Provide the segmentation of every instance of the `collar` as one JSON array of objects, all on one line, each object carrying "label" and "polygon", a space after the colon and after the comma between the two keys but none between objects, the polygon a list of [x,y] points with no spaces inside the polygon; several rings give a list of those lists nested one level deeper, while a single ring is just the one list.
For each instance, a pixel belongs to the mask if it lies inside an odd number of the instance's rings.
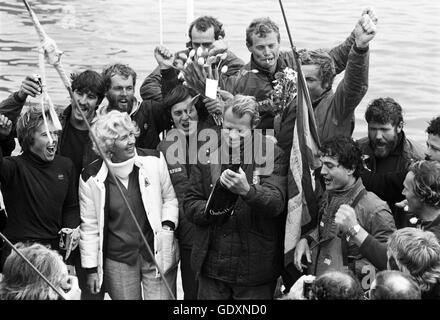
[{"label": "collar", "polygon": [[318,99],[313,102],[312,101],[312,106],[314,110],[324,98],[332,92],[332,88],[331,87],[329,88],[321,94],[321,95]]},{"label": "collar", "polygon": [[50,166],[53,162],[54,161],[45,161],[42,159],[36,154],[29,150],[25,151],[22,154],[24,158],[25,158],[30,162],[34,164],[39,167],[46,167]]},{"label": "collar", "polygon": [[[108,169],[103,160],[101,167],[96,175],[96,179],[99,183],[99,181],[104,182],[107,177],[108,173]],[[135,149],[135,155],[133,159],[132,157],[134,163],[138,168],[142,168],[143,166],[143,164],[139,155],[138,157],[137,149]],[[112,163],[111,161],[109,162]],[[109,165],[112,166],[111,164]]]},{"label": "collar", "polygon": [[114,173],[116,177],[123,179],[127,179],[130,174],[133,170],[133,169],[135,158],[133,157],[123,162],[117,163],[116,163],[109,161],[109,167],[112,168]]},{"label": "collar", "polygon": [[355,182],[354,184],[348,187],[341,190],[328,191],[329,198],[337,197],[338,198],[342,197],[350,199],[354,199],[357,194],[364,188],[363,183],[361,178],[359,177]]}]

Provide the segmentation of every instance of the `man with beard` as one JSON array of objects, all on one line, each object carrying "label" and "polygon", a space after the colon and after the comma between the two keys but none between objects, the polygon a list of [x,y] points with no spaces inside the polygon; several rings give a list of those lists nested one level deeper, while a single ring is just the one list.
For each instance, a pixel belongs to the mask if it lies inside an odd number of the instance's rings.
[{"label": "man with beard", "polygon": [[106,67],[102,73],[105,89],[105,95],[108,101],[108,105],[103,107],[106,111],[117,110],[121,112],[127,112],[137,124],[140,130],[140,134],[136,141],[136,147],[151,149],[155,149],[160,141],[159,134],[163,131],[171,128],[171,123],[164,109],[160,103],[149,100],[139,103],[134,95],[137,76],[135,71],[129,66],[125,64],[116,63]]},{"label": "man with beard", "polygon": [[425,148],[420,144],[406,137],[403,128],[404,123],[402,113],[402,107],[393,99],[388,97],[374,99],[369,104],[365,113],[365,118],[368,124],[368,137],[363,138],[358,141],[363,154],[364,165],[365,169],[361,175],[366,189],[373,192],[383,200],[387,201],[393,212],[397,227],[400,227],[403,222],[402,217],[397,211],[394,205],[395,203],[403,200],[402,190],[403,188],[403,181],[408,170],[409,165],[414,161],[423,159],[425,155]]},{"label": "man with beard", "polygon": [[[244,159],[237,172],[230,169],[228,161],[219,161],[220,152],[216,149],[210,151],[208,161],[192,166],[188,190],[184,202],[185,213],[190,221],[194,222],[195,226],[191,260],[191,265],[199,281],[198,298],[203,300],[234,299],[272,299],[277,277],[279,276],[282,264],[283,211],[286,199],[286,182],[287,166],[282,160],[282,152],[271,139],[262,136],[254,130],[259,118],[255,98],[237,95],[225,107],[223,126],[226,141],[222,151],[234,146],[240,149],[241,145],[240,140],[244,141],[244,154],[240,154]],[[211,191],[218,178],[222,186],[238,197],[231,215],[221,216],[204,212]],[[266,147],[267,154],[272,153],[263,164],[257,157],[262,154],[251,149],[256,146]],[[262,144],[252,143],[259,137]],[[251,147],[247,153],[249,142]]]},{"label": "man with beard", "polygon": [[[73,161],[77,178],[79,178],[82,169],[97,158],[96,154],[92,151],[87,126],[75,104],[72,103],[65,108],[60,117],[62,128],[57,150],[58,154],[69,158]],[[97,109],[104,97],[104,90],[102,76],[93,70],[87,70],[80,73],[75,73],[71,75],[73,96],[78,107],[82,110],[89,122],[94,118]],[[19,90],[0,103],[0,113],[8,117],[11,122],[15,125],[17,118],[22,110],[28,96],[35,97],[41,93],[41,84],[38,79],[37,75],[29,75],[24,80]],[[14,133],[13,131],[8,137],[13,143]],[[76,179],[76,185],[78,186],[78,179]]]}]

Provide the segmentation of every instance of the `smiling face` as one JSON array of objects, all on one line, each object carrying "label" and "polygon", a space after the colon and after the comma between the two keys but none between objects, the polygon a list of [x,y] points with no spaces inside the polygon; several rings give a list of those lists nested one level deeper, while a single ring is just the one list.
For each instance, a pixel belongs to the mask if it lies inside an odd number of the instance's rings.
[{"label": "smiling face", "polygon": [[[98,96],[91,91],[87,91],[87,92],[76,89],[73,93],[74,100],[76,101],[76,104],[81,110],[84,114],[89,122],[92,120],[95,115],[95,111],[97,107],[98,100]],[[71,122],[76,123],[81,123],[84,121],[79,110],[74,107],[71,114]]]},{"label": "smiling face", "polygon": [[233,113],[232,108],[228,108],[224,115],[223,127],[222,134],[224,134],[226,145],[234,149],[240,147],[240,143],[243,143],[245,138],[251,135],[252,125],[251,127],[252,118],[250,114],[246,113],[241,117]]},{"label": "smiling face", "polygon": [[398,143],[399,136],[398,135],[402,129],[402,125],[393,126],[391,123],[383,124],[377,123],[372,121],[368,123],[368,132],[369,142],[374,152],[374,155],[378,158],[385,158],[394,150]]},{"label": "smiling face", "polygon": [[256,34],[251,34],[252,44],[247,43],[248,50],[252,53],[253,58],[256,64],[263,69],[268,70],[271,72],[275,72],[280,50],[280,44],[278,40],[278,36],[276,32],[267,33],[265,37],[260,37]]},{"label": "smiling face", "polygon": [[190,121],[198,121],[198,114],[196,109],[194,105],[194,101],[189,95],[185,100],[178,103],[172,106],[171,111],[171,116],[173,121],[176,128],[182,131],[185,135],[189,135],[190,131]]},{"label": "smiling face", "polygon": [[131,131],[124,128],[119,128],[119,135],[114,144],[111,161],[115,163],[123,162],[135,156],[135,132]]},{"label": "smiling face", "polygon": [[130,75],[126,78],[118,74],[116,74],[111,77],[111,85],[109,89],[106,94],[109,104],[108,110],[118,110],[122,112],[130,113],[132,109],[135,100],[134,93],[134,86],[133,77]]},{"label": "smiling face", "polygon": [[38,156],[44,161],[50,162],[54,160],[55,154],[57,148],[59,131],[56,131],[54,126],[52,122],[48,121],[48,125],[49,131],[54,142],[51,143],[44,124],[43,122],[38,126],[33,136],[33,142],[30,147],[30,151],[31,151]]},{"label": "smiling face", "polygon": [[331,191],[338,190],[342,190],[346,188],[355,182],[355,179],[353,175],[354,171],[353,169],[348,169],[340,164],[336,157],[326,156],[322,156],[320,159],[322,166],[321,173],[324,178],[324,182],[326,187],[326,190]]}]

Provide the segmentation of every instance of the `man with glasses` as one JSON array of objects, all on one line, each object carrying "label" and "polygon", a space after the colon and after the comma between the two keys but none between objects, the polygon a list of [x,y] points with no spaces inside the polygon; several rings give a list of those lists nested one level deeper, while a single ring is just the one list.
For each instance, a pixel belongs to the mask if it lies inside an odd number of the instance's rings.
[{"label": "man with glasses", "polygon": [[[342,271],[347,268],[354,272],[357,276],[361,276],[369,262],[359,253],[359,248],[351,239],[359,230],[361,226],[369,231],[372,236],[380,242],[385,243],[395,229],[394,221],[387,204],[372,193],[366,191],[360,177],[361,161],[361,153],[359,147],[351,138],[339,136],[323,143],[321,150],[322,174],[326,189],[319,202],[319,214],[318,225],[301,239],[296,246],[294,262],[298,270],[302,272],[305,266],[303,256],[307,258],[307,273],[318,276],[330,269]],[[335,214],[349,204],[354,207],[359,223],[348,228],[340,228],[335,221]]]}]

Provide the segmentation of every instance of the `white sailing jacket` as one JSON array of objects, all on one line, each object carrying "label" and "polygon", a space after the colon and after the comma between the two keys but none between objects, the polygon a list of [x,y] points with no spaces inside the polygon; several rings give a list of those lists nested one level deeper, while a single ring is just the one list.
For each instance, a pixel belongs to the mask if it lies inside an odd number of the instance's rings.
[{"label": "white sailing jacket", "polygon": [[[176,265],[179,260],[178,244],[173,231],[162,230],[162,222],[168,220],[174,223],[176,229],[178,225],[178,203],[169,175],[167,166],[163,154],[155,150],[137,149],[134,165],[139,168],[139,181],[142,201],[147,215],[148,220],[154,233],[154,250],[155,258],[164,273]],[[103,249],[104,227],[104,211],[106,199],[105,181],[108,174],[108,169],[102,159],[98,159],[89,165],[81,174],[79,185],[79,194],[81,218],[80,237],[80,249],[82,268],[97,268],[100,287],[103,280]],[[156,277],[160,276],[156,267]]]}]

